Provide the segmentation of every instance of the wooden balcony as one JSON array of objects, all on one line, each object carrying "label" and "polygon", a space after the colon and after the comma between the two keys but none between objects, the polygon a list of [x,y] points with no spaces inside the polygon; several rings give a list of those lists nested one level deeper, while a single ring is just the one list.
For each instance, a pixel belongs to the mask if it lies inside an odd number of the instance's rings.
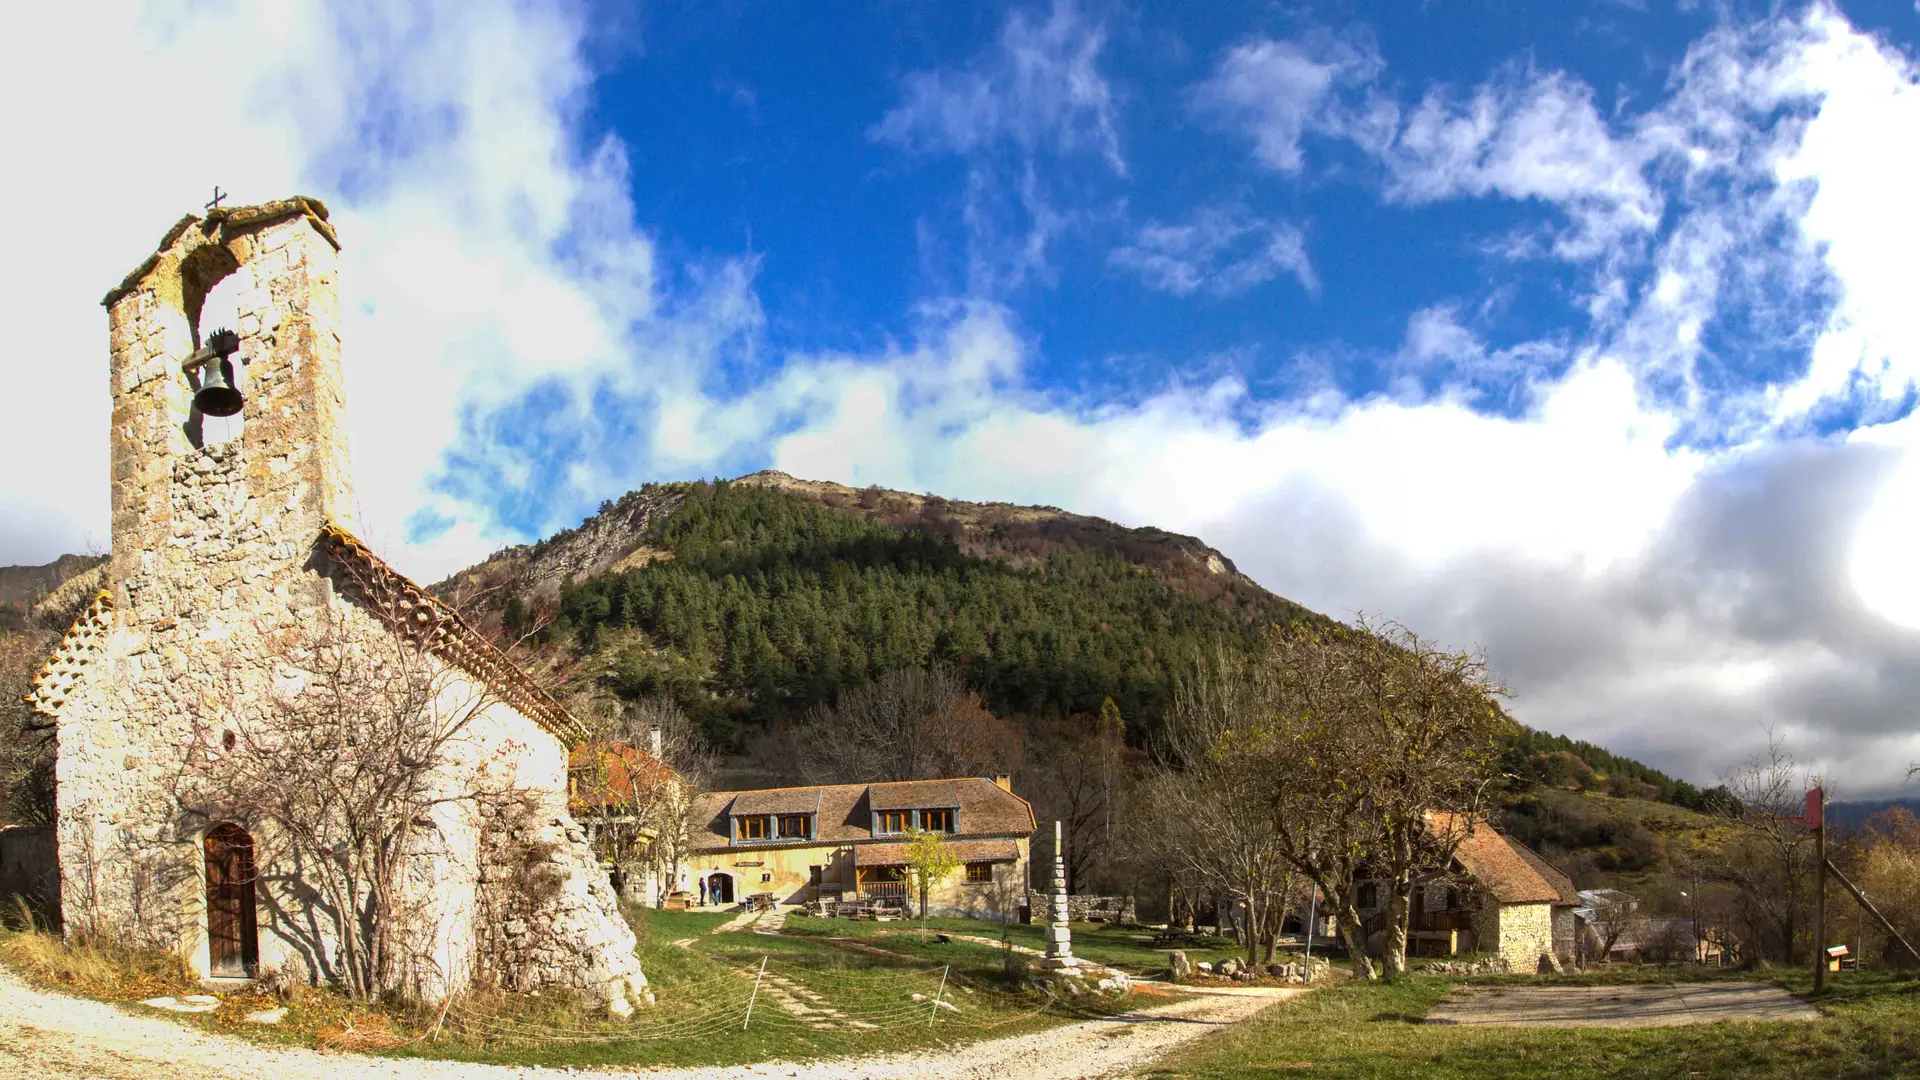
[{"label": "wooden balcony", "polygon": [[859,885],[859,894],[868,899],[888,899],[907,900],[909,895],[907,881],[865,881]]}]

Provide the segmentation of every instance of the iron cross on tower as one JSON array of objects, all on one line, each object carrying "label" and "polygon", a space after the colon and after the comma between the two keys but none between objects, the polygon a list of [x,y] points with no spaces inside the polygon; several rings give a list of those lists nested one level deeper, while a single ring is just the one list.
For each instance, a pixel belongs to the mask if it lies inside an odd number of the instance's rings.
[{"label": "iron cross on tower", "polygon": [[210,212],[219,208],[221,203],[229,194],[224,192],[216,185],[213,190],[213,196],[211,200],[205,204],[205,209]]}]

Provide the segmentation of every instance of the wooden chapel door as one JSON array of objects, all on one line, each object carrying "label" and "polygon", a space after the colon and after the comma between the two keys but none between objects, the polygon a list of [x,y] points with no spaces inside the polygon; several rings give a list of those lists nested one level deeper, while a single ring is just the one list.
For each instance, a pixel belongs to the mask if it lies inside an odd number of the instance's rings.
[{"label": "wooden chapel door", "polygon": [[251,977],[258,969],[258,948],[253,841],[248,833],[235,824],[220,823],[208,830],[205,841],[207,912],[209,947],[209,975],[217,977]]}]

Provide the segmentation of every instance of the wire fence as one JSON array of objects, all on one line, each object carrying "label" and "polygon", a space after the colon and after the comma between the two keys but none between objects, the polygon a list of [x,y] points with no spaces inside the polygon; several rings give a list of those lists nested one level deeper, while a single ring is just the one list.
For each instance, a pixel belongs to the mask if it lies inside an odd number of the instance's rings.
[{"label": "wire fence", "polygon": [[542,1045],[664,1041],[716,1037],[728,1032],[818,1034],[825,1032],[872,1033],[917,1028],[966,1034],[988,1032],[1035,1018],[1057,1005],[1052,995],[1011,993],[964,979],[944,965],[914,970],[862,971],[789,963],[768,955],[751,964],[692,981],[676,983],[662,993],[659,1001],[624,1020],[508,1014],[456,999],[447,1003],[434,1037],[503,1044]]}]

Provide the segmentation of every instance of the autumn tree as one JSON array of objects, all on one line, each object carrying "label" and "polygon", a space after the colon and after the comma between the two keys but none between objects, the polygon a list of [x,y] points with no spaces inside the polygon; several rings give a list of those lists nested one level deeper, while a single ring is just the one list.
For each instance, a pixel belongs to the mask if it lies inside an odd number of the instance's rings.
[{"label": "autumn tree", "polygon": [[1288,750],[1281,761],[1298,762],[1309,782],[1287,786],[1291,811],[1306,814],[1302,794],[1351,799],[1355,816],[1347,837],[1365,852],[1365,870],[1388,888],[1383,965],[1388,976],[1404,972],[1412,891],[1421,877],[1446,871],[1459,844],[1484,816],[1498,758],[1500,733],[1507,722],[1496,700],[1507,692],[1491,675],[1483,654],[1445,649],[1396,622],[1372,623],[1361,617],[1356,626],[1319,630],[1303,626],[1275,633],[1271,663],[1277,678],[1277,733]]},{"label": "autumn tree", "polygon": [[[1405,970],[1405,944],[1412,888],[1424,876],[1444,871],[1464,834],[1481,815],[1494,770],[1502,717],[1494,698],[1502,692],[1478,655],[1442,650],[1398,624],[1370,625],[1352,627],[1278,629],[1265,655],[1247,658],[1222,649],[1200,663],[1179,689],[1169,723],[1170,762],[1192,788],[1213,788],[1210,796],[1168,789],[1160,803],[1162,817],[1191,816],[1241,790],[1263,813],[1220,813],[1204,837],[1196,824],[1190,843],[1226,843],[1216,832],[1239,830],[1240,841],[1272,851],[1268,883],[1283,881],[1283,865],[1300,871],[1327,899],[1361,978],[1374,977],[1355,894],[1361,878],[1379,881],[1389,890],[1383,968],[1390,975]],[[1251,867],[1260,861],[1250,850],[1241,856]]]},{"label": "autumn tree", "polygon": [[586,711],[594,737],[573,752],[570,770],[570,791],[576,814],[589,828],[597,855],[619,868],[622,875],[651,873],[662,885],[660,900],[678,878],[680,869],[691,853],[692,825],[688,818],[694,794],[710,787],[717,764],[716,754],[691,719],[670,699],[658,695],[634,703],[606,702]]},{"label": "autumn tree", "polygon": [[925,940],[931,890],[954,874],[961,864],[953,848],[942,839],[942,835],[936,832],[913,829],[908,834],[905,859],[912,883],[919,900],[921,924],[921,941]]}]

